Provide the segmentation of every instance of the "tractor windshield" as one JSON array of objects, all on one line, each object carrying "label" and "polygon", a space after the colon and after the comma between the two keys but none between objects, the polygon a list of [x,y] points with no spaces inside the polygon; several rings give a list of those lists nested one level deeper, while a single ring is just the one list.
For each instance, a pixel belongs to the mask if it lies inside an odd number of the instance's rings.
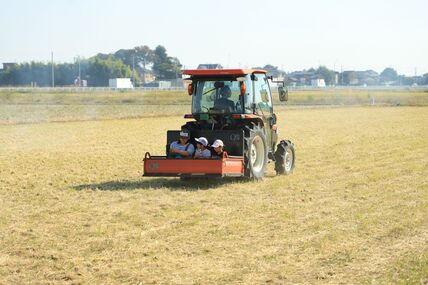
[{"label": "tractor windshield", "polygon": [[[243,82],[237,81],[236,78],[218,80],[218,79],[209,80],[211,79],[204,79],[194,80],[194,91],[192,103],[192,113],[209,113],[213,114],[224,113],[245,113],[245,100],[251,86],[251,84],[248,78]],[[241,85],[244,83],[247,89],[244,96],[241,96]]]}]

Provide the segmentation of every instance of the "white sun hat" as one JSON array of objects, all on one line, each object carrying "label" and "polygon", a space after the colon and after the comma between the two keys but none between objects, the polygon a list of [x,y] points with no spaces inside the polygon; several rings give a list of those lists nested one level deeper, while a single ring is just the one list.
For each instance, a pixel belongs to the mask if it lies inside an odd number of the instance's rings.
[{"label": "white sun hat", "polygon": [[224,146],[224,144],[222,140],[218,139],[217,140],[216,139],[212,145],[212,147],[217,148],[215,147]]},{"label": "white sun hat", "polygon": [[189,133],[185,131],[181,131],[180,133],[180,137],[184,137],[188,138],[189,137]]},{"label": "white sun hat", "polygon": [[208,145],[208,141],[205,137],[201,137],[199,138],[195,138],[195,141],[202,144],[203,146],[207,146]]}]

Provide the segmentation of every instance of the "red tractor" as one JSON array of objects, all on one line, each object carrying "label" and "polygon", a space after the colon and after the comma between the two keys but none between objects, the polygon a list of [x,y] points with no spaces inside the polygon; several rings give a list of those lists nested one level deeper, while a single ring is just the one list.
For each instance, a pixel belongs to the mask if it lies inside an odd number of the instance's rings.
[{"label": "red tractor", "polygon": [[[189,76],[186,80],[188,84],[188,94],[192,96],[192,113],[183,116],[187,119],[192,119],[182,126],[182,130],[171,130],[167,132],[167,156],[152,156],[147,152],[144,161],[144,176],[173,176],[182,178],[216,176],[222,177],[235,176],[261,179],[265,174],[268,160],[275,162],[275,170],[278,175],[287,175],[293,172],[295,161],[295,152],[293,143],[289,140],[282,140],[278,143],[277,117],[273,110],[273,101],[269,81],[273,79],[267,76],[265,70],[251,69],[199,69],[195,70],[183,70],[184,74]],[[192,144],[195,138],[204,136],[211,142],[217,139],[223,140],[227,155],[219,158],[191,159],[176,159],[167,157],[170,143],[179,138],[179,132],[183,130],[190,133]],[[288,93],[282,85],[278,89],[280,101],[288,101]]]}]

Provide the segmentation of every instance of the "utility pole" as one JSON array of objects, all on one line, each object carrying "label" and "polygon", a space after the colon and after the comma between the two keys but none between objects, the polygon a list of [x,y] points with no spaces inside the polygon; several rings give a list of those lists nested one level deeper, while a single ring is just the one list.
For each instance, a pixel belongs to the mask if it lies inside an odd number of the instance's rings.
[{"label": "utility pole", "polygon": [[132,71],[134,72],[135,66],[135,49],[133,55],[132,67]]},{"label": "utility pole", "polygon": [[79,81],[79,88],[81,86],[80,81],[81,83],[82,78],[80,74],[80,56],[77,56],[77,60],[79,61],[79,79],[80,83]]},{"label": "utility pole", "polygon": [[53,88],[55,87],[54,82],[54,70],[53,55],[53,50],[51,53],[51,61],[52,71],[51,69],[52,75],[52,88]]},{"label": "utility pole", "polygon": [[78,71],[78,75],[75,81],[75,85],[81,87],[82,87],[81,72],[81,66],[80,59],[80,55],[79,55],[75,57],[74,58],[74,66],[77,62]]},{"label": "utility pole", "polygon": [[415,74],[414,77],[413,84],[417,84],[417,67],[415,67],[414,70]]},{"label": "utility pole", "polygon": [[78,84],[79,82],[79,87],[80,87],[82,86],[81,81],[82,83],[81,76],[81,69],[80,60],[80,56],[78,56],[78,76],[79,80]]},{"label": "utility pole", "polygon": [[133,83],[134,87],[135,85],[135,77],[134,73],[135,75],[134,69],[135,71],[135,58],[136,50],[134,47],[133,51],[132,64],[132,70],[131,79]]}]

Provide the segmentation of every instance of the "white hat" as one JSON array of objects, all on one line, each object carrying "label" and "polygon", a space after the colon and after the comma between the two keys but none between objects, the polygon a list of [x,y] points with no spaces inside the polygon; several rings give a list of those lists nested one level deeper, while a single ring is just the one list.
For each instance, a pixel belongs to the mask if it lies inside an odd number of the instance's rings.
[{"label": "white hat", "polygon": [[208,141],[205,137],[201,137],[199,138],[195,138],[195,141],[202,144],[202,145],[206,146],[208,145]]},{"label": "white hat", "polygon": [[218,139],[217,140],[216,139],[212,145],[212,147],[217,148],[215,147],[224,146],[224,144],[222,140]]},{"label": "white hat", "polygon": [[189,137],[189,133],[185,131],[181,131],[180,133],[180,137],[184,137],[188,138]]}]

